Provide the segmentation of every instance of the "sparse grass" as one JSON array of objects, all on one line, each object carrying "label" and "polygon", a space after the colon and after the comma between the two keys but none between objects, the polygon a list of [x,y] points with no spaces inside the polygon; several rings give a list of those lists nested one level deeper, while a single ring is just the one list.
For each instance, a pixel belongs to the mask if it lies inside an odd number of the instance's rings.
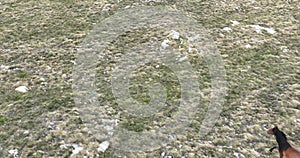
[{"label": "sparse grass", "polygon": [[0,124],[4,123],[5,121],[6,120],[2,117],[0,117]]},{"label": "sparse grass", "polygon": [[[175,157],[180,157],[187,153],[197,157],[235,157],[232,153],[239,153],[247,157],[274,157],[277,153],[270,154],[264,149],[274,144],[273,138],[265,133],[266,128],[276,124],[283,128],[292,142],[299,146],[300,141],[293,133],[297,133],[299,125],[299,72],[300,68],[299,45],[299,5],[297,1],[267,1],[259,0],[246,2],[239,0],[233,3],[214,0],[206,1],[193,0],[185,1],[172,1],[156,3],[149,3],[145,1],[135,1],[125,0],[117,2],[113,0],[93,1],[44,1],[40,3],[31,0],[24,2],[4,0],[0,5],[0,64],[9,68],[0,68],[0,157],[9,157],[8,151],[12,149],[18,149],[21,157],[70,157],[72,153],[72,146],[64,148],[60,145],[76,143],[84,146],[84,151],[76,156],[84,156],[95,157],[97,145],[102,139],[95,138],[84,126],[84,119],[75,105],[73,98],[72,86],[72,73],[73,65],[79,45],[93,28],[96,23],[100,23],[103,18],[108,17],[125,8],[144,5],[163,5],[186,12],[207,29],[219,50],[224,61],[228,88],[223,110],[215,126],[206,137],[200,138],[198,132],[208,106],[210,102],[210,75],[203,57],[195,52],[187,53],[186,40],[182,35],[182,41],[174,40],[170,44],[187,56],[198,77],[201,98],[196,117],[189,125],[193,130],[188,131],[187,136],[183,136],[170,141],[168,145],[155,151],[137,153],[120,153],[131,157],[160,157],[162,152]],[[100,104],[106,108],[107,115],[118,120],[121,127],[136,132],[148,131],[156,127],[162,126],[175,115],[180,104],[181,88],[179,79],[171,69],[158,63],[152,63],[138,67],[133,73],[129,87],[129,91],[132,98],[144,106],[148,105],[151,101],[150,93],[151,85],[158,82],[164,87],[167,93],[166,98],[167,105],[149,117],[137,117],[127,112],[125,108],[117,103],[111,90],[111,72],[117,64],[117,58],[123,56],[129,50],[139,44],[154,41],[162,41],[167,38],[168,32],[154,28],[144,28],[130,31],[125,33],[114,41],[105,49],[97,67],[97,90]],[[270,34],[263,29],[260,34],[247,25],[257,25],[276,29],[276,34]],[[100,157],[116,157],[120,152],[110,147],[105,153],[98,153]],[[31,89],[26,93],[20,93],[13,90],[20,85],[27,85]],[[233,31],[223,31],[223,27],[230,27]],[[239,21],[238,25],[232,26],[232,20]],[[252,47],[246,48],[246,43]],[[85,151],[91,151],[88,156]],[[83,105],[89,106],[89,102]]]}]

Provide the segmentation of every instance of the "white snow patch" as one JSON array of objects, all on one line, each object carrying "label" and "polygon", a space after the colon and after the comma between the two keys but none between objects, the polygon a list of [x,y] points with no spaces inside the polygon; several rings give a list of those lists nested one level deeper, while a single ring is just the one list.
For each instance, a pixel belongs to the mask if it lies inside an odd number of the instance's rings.
[{"label": "white snow patch", "polygon": [[288,48],[284,48],[286,49],[283,49],[283,53],[286,53],[290,51]]},{"label": "white snow patch", "polygon": [[232,29],[228,27],[224,27],[222,30],[230,32],[231,30],[232,32]]},{"label": "white snow patch", "polygon": [[40,81],[45,81],[45,78],[44,77],[40,77]]},{"label": "white snow patch", "polygon": [[187,37],[188,41],[188,42],[192,42],[197,39],[199,38],[199,34],[195,35],[197,36],[189,37]]},{"label": "white snow patch", "polygon": [[15,90],[19,92],[25,93],[28,92],[28,88],[25,86],[20,86],[15,89]]},{"label": "white snow patch", "polygon": [[165,48],[169,46],[169,44],[167,44],[171,41],[167,40],[164,40],[161,44],[161,48],[165,49]]},{"label": "white snow patch", "polygon": [[181,62],[189,58],[186,56],[179,58],[178,61]]},{"label": "white snow patch", "polygon": [[235,26],[239,24],[239,22],[238,21],[232,20],[231,22],[232,24],[230,25]]},{"label": "white snow patch", "polygon": [[68,76],[66,74],[61,74],[63,75],[60,77],[65,78]]},{"label": "white snow patch", "polygon": [[167,154],[164,152],[163,152],[161,153],[161,157],[163,157]]},{"label": "white snow patch", "polygon": [[38,153],[43,153],[41,154],[45,153],[45,152],[41,150],[37,150]]},{"label": "white snow patch", "polygon": [[83,150],[83,147],[78,146],[78,144],[72,144],[72,146],[74,149],[72,151],[72,155],[78,154],[79,152]]},{"label": "white snow patch", "polygon": [[97,151],[105,152],[106,151],[110,144],[108,141],[105,141],[101,143],[97,149]]},{"label": "white snow patch", "polygon": [[67,149],[68,148],[68,144],[61,144],[60,147],[62,149]]},{"label": "white snow patch", "polygon": [[245,156],[243,154],[234,152],[234,154],[233,155],[237,158],[245,158]]},{"label": "white snow patch", "polygon": [[261,33],[262,30],[264,30],[268,32],[269,34],[273,34],[277,32],[272,28],[269,28],[263,27],[259,25],[249,25],[250,27],[255,28],[257,33]]},{"label": "white snow patch", "polygon": [[15,158],[18,157],[18,150],[16,149],[12,149],[8,151],[10,155],[11,155]]},{"label": "white snow patch", "polygon": [[251,48],[251,45],[250,44],[246,44],[245,47],[246,48]]},{"label": "white snow patch", "polygon": [[179,32],[175,31],[176,30],[171,30],[169,36],[170,36],[174,39],[179,39],[180,36]]},{"label": "white snow patch", "polygon": [[1,65],[0,64],[0,68],[5,70],[9,69],[9,66]]}]

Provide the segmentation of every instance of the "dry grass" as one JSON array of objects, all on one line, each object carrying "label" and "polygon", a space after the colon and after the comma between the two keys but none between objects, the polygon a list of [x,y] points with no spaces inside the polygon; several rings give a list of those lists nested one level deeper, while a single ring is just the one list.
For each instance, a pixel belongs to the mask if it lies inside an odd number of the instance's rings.
[{"label": "dry grass", "polygon": [[[199,139],[192,132],[186,136],[172,141],[167,146],[155,151],[137,154],[122,153],[131,157],[159,157],[163,152],[174,157],[180,157],[186,155],[190,157],[236,157],[237,153],[248,157],[272,157],[277,156],[277,152],[269,153],[268,149],[275,144],[274,138],[266,134],[266,129],[277,123],[287,135],[292,144],[300,146],[300,137],[295,133],[300,133],[300,91],[299,16],[299,1],[265,1],[261,0],[237,1],[220,1],[216,0],[204,1],[193,0],[181,2],[177,1],[169,1],[158,3],[149,3],[142,1],[103,1],[99,2],[91,0],[86,2],[76,1],[42,1],[38,3],[34,1],[5,0],[0,2],[0,67],[0,117],[0,157],[10,157],[9,150],[18,149],[20,157],[69,157],[72,153],[72,142],[84,147],[83,151],[74,157],[86,155],[93,157],[113,157],[117,152],[110,148],[106,153],[97,153],[98,141],[89,133],[82,123],[80,116],[72,98],[72,70],[78,46],[98,22],[127,6],[153,5],[165,5],[188,13],[202,24],[210,33],[224,60],[227,77],[228,91],[223,111],[215,127],[207,137]],[[192,65],[200,69],[197,73],[204,77],[199,80],[201,89],[209,89],[208,73],[199,57],[190,55]],[[120,110],[113,100],[113,96],[107,91],[110,87],[109,83],[98,88],[107,106],[111,107],[116,114]],[[130,40],[136,35],[142,36],[143,32],[138,32],[133,36],[129,32],[128,37],[122,37],[111,46],[111,52],[107,51],[108,55],[120,52],[119,47],[126,47],[126,42],[122,43],[122,39],[139,43],[139,40]],[[135,120],[139,123],[129,123],[125,121],[131,116],[119,115],[125,120],[122,124],[130,129],[138,131],[153,125],[145,120]],[[147,76],[141,81],[137,81],[137,85],[133,85],[132,93],[138,89],[142,93],[133,97],[142,102],[148,102],[147,90],[140,88],[149,76]],[[168,82],[167,88],[176,94],[169,98],[175,105],[177,95],[176,86],[178,86],[173,73],[165,77]],[[260,34],[248,25],[259,25],[269,28],[273,27],[277,33],[271,34],[263,30]],[[29,88],[29,93],[19,93],[14,89],[22,84]],[[98,66],[100,72],[112,65],[108,62]],[[155,72],[150,66],[140,72]],[[239,21],[238,25],[232,26],[232,20]],[[230,27],[233,31],[224,31],[223,27]],[[99,81],[105,80],[107,76],[99,76]],[[165,73],[158,72],[162,74],[153,74],[153,79]],[[203,99],[203,105],[209,102]],[[198,123],[192,125],[197,129]],[[60,145],[67,144],[65,148]],[[247,48],[248,43],[251,47]]]}]

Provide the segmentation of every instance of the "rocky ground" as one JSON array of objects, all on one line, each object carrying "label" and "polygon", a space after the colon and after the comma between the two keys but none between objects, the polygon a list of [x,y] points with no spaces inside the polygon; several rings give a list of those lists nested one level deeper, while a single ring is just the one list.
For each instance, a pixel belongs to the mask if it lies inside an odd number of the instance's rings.
[{"label": "rocky ground", "polygon": [[[286,133],[291,144],[300,147],[300,75],[299,30],[300,4],[297,0],[281,1],[246,0],[227,1],[212,0],[208,1],[194,0],[178,1],[174,0],[154,1],[143,0],[135,1],[124,0],[80,1],[32,1],[5,0],[0,2],[0,157],[142,157],[162,157],[166,158],[189,157],[278,157],[277,150],[270,154],[268,149],[276,144],[274,138],[266,134],[266,130],[276,124]],[[222,111],[212,130],[205,137],[199,137],[200,126],[205,112],[198,110],[198,117],[191,119],[190,130],[186,134],[179,137],[170,137],[166,145],[151,151],[143,151],[136,153],[120,151],[109,145],[106,150],[106,139],[98,138],[85,124],[81,109],[74,102],[74,90],[72,86],[74,79],[72,74],[78,51],[81,45],[97,24],[121,11],[142,6],[164,7],[185,13],[194,19],[206,29],[222,57],[226,73],[227,91]],[[170,40],[168,45],[172,46],[187,57],[198,77],[201,99],[198,105],[200,109],[206,109],[211,101],[211,87],[209,70],[202,55],[194,51],[188,51],[187,38],[183,36],[177,38],[171,30],[163,30],[152,28],[140,28],[124,33],[106,47],[96,68],[97,74],[96,78],[97,96],[109,119],[117,120],[118,125],[128,130],[137,132],[150,131],[163,125],[165,120],[170,120],[177,113],[181,91],[179,78],[165,66],[154,63],[140,67],[133,72],[130,90],[131,97],[143,104],[148,104],[151,99],[148,92],[153,81],[161,82],[165,89],[168,106],[160,111],[152,117],[146,118],[133,116],[117,104],[111,90],[112,84],[110,79],[113,67],[117,64],[114,58],[124,55],[124,51],[145,42]]]}]

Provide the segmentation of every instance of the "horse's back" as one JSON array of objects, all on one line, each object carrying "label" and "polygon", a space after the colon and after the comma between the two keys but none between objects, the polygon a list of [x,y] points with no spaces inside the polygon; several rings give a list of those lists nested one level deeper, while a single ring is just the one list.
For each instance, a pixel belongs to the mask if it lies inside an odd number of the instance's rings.
[{"label": "horse's back", "polygon": [[300,158],[300,151],[298,149],[291,147],[289,148],[285,151],[283,153],[283,158]]}]

